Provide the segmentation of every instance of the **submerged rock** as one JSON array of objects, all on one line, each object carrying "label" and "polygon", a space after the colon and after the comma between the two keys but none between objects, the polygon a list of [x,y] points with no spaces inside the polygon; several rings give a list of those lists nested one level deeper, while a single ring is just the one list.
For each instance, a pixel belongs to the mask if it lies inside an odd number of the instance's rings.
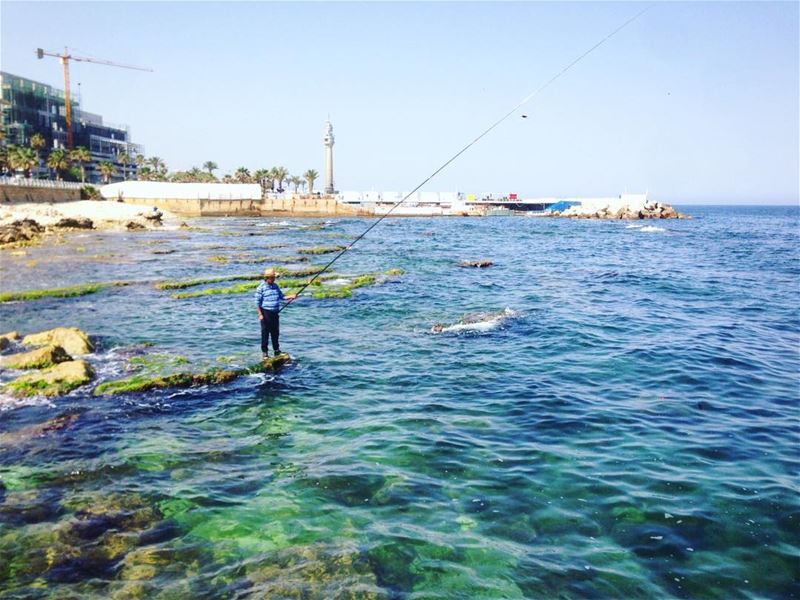
[{"label": "submerged rock", "polygon": [[62,327],[58,327],[53,329],[25,336],[21,342],[25,345],[37,346],[51,344],[60,346],[70,354],[75,355],[88,354],[94,350],[93,346],[85,332],[75,327],[70,328]]},{"label": "submerged rock", "polygon": [[88,363],[82,360],[63,362],[52,367],[23,375],[10,382],[3,387],[14,396],[23,397],[42,395],[47,396],[55,396],[65,394],[89,382],[94,376],[94,372]]},{"label": "submerged rock", "polygon": [[266,559],[247,565],[247,576],[252,585],[249,591],[255,597],[265,597],[324,599],[328,598],[369,600],[388,597],[380,587],[367,559],[360,553],[356,544],[352,542],[336,544],[314,544],[288,547],[270,555]]},{"label": "submerged rock", "polygon": [[26,352],[13,354],[0,358],[0,365],[7,368],[14,369],[41,369],[53,366],[59,363],[73,360],[61,346],[55,345],[49,345]]}]

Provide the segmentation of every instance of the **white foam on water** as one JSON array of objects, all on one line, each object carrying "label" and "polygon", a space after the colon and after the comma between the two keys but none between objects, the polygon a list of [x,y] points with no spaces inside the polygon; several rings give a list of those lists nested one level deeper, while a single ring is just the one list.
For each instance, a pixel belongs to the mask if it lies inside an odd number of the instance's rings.
[{"label": "white foam on water", "polygon": [[489,314],[479,320],[467,322],[461,322],[445,327],[440,332],[432,331],[435,333],[455,333],[471,331],[474,332],[486,332],[491,331],[499,327],[509,319],[516,317],[519,313],[508,307],[499,313]]},{"label": "white foam on water", "polygon": [[643,227],[643,225],[637,224],[630,224],[626,226],[626,229],[638,229]]},{"label": "white foam on water", "polygon": [[666,231],[666,229],[659,227],[653,226],[647,225],[649,226],[645,226],[640,229],[641,232],[662,232]]},{"label": "white foam on water", "polygon": [[288,222],[284,221],[277,221],[279,222],[257,223],[256,226],[259,227],[286,227],[292,225]]},{"label": "white foam on water", "polygon": [[338,279],[328,280],[323,283],[323,285],[334,286],[339,286],[348,285],[352,282],[348,279],[344,278],[336,278]]},{"label": "white foam on water", "polygon": [[35,406],[47,406],[53,409],[56,405],[49,398],[42,396],[35,396],[22,398],[18,398],[5,394],[0,394],[0,413],[20,407]]}]

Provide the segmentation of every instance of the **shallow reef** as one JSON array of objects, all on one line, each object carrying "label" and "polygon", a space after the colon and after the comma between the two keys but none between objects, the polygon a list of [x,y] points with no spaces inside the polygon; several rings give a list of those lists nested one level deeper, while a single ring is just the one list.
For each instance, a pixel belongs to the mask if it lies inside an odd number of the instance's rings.
[{"label": "shallow reef", "polygon": [[94,391],[94,395],[112,395],[124,393],[143,392],[156,389],[197,387],[207,385],[217,385],[227,383],[242,376],[267,371],[275,371],[291,361],[289,354],[283,354],[237,369],[228,369],[212,368],[202,372],[180,372],[167,375],[151,377],[144,375],[137,375],[125,379],[109,381],[99,384]]},{"label": "shallow reef", "polygon": [[345,249],[345,246],[340,246],[336,246],[326,247],[313,247],[301,248],[296,251],[300,254],[319,255],[332,253],[341,251]]},{"label": "shallow reef", "polygon": [[26,301],[35,300],[43,298],[66,298],[86,295],[91,294],[113,287],[127,286],[130,282],[118,281],[113,282],[80,284],[72,286],[47,289],[21,291],[15,292],[6,292],[0,293],[0,303],[16,301]]}]

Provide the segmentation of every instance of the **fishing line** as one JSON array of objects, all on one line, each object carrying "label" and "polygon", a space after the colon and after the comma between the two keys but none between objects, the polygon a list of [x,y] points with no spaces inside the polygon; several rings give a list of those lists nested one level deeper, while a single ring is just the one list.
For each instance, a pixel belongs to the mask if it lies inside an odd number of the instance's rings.
[{"label": "fishing line", "polygon": [[[396,203],[384,214],[373,223],[362,233],[353,240],[308,281],[300,289],[295,295],[295,299],[338,260],[342,256],[399,206],[475,144],[512,115],[524,105],[529,102],[582,60],[650,9],[653,5],[649,5],[627,20],[563,68],[547,81],[524,98],[516,105],[460,150],[432,173],[423,181]],[[278,312],[289,306],[293,301],[293,299],[280,308]]]}]

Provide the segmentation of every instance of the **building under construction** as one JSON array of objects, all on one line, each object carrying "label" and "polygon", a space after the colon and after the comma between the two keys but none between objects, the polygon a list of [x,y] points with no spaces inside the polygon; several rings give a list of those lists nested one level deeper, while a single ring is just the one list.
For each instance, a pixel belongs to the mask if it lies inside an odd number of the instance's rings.
[{"label": "building under construction", "polygon": [[[27,145],[34,134],[41,134],[46,141],[43,157],[52,149],[68,147],[64,91],[46,84],[4,72],[0,72],[0,82],[2,86],[2,123],[6,144]],[[131,142],[129,127],[104,123],[102,116],[82,110],[79,99],[72,95],[72,133],[74,146],[84,146],[91,152],[92,162],[86,165],[86,182],[97,183],[102,179],[96,167],[98,163],[107,161],[115,164],[116,172],[112,181],[134,178],[136,174],[136,164],[122,165],[117,158],[120,152],[132,157],[138,154],[144,154],[144,147]]]}]

